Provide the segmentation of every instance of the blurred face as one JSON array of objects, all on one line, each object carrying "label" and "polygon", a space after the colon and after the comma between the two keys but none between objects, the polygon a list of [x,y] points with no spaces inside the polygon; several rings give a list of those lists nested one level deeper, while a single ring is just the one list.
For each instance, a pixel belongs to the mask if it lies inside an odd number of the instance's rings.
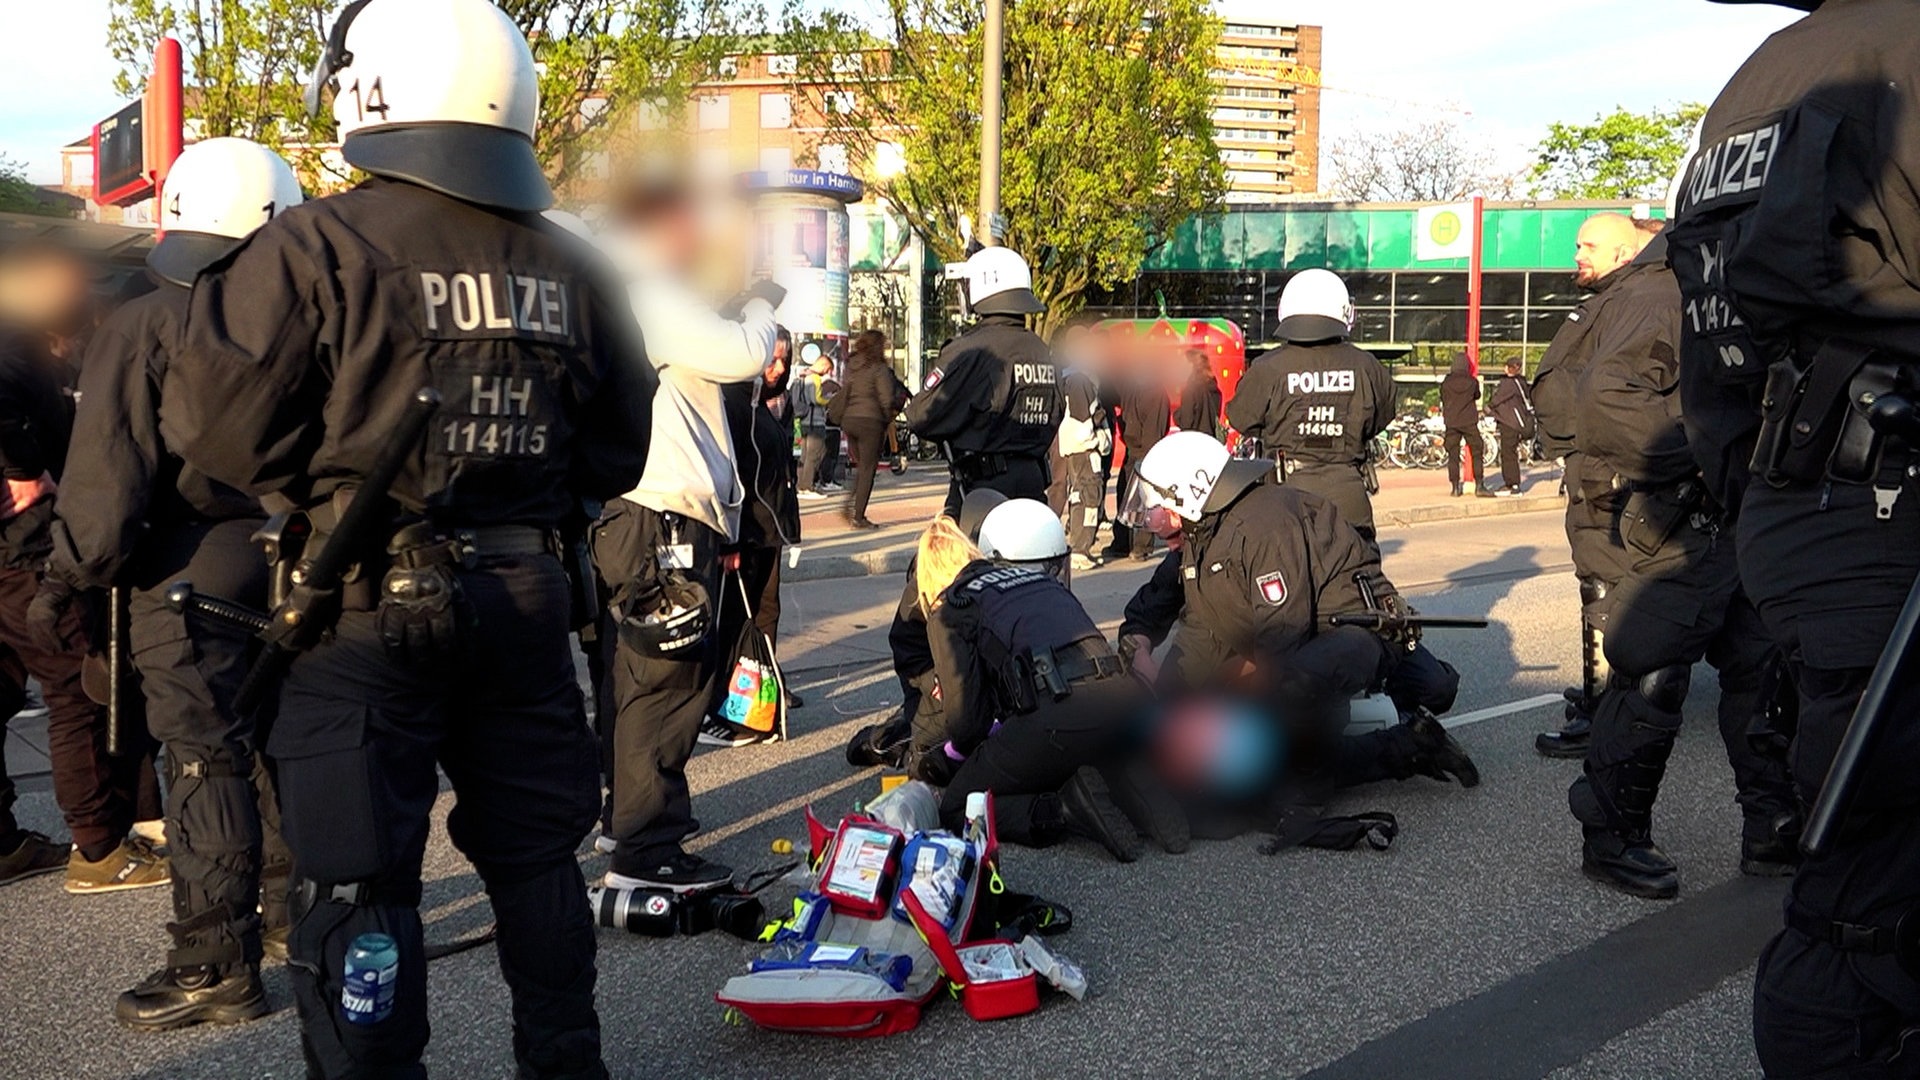
[{"label": "blurred face", "polygon": [[1576,284],[1583,288],[1590,288],[1632,260],[1637,253],[1634,235],[1636,231],[1630,222],[1615,215],[1592,218],[1581,228],[1576,241]]},{"label": "blurred face", "polygon": [[13,255],[0,264],[0,319],[22,329],[43,333],[54,339],[55,351],[59,352],[60,339],[81,330],[89,305],[90,289],[85,266],[77,259],[55,251],[37,251]]}]

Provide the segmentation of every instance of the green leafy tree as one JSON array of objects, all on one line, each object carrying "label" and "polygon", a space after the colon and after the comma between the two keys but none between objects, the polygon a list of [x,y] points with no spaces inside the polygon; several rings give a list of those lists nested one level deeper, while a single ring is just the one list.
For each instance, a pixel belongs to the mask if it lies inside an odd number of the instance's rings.
[{"label": "green leafy tree", "polygon": [[[536,147],[556,184],[564,184],[591,168],[600,153],[616,146],[616,136],[633,130],[636,110],[654,111],[672,128],[694,84],[710,75],[735,44],[738,30],[765,22],[762,8],[741,0],[497,0],[528,37],[541,70]],[[254,139],[287,154],[308,172],[319,163],[317,145],[333,140],[331,116],[307,119],[301,99],[339,0],[110,0],[108,48],[121,67],[115,90],[131,98],[143,87],[157,40],[170,34],[181,41],[185,62],[185,112],[199,137],[236,136]]]},{"label": "green leafy tree", "polygon": [[53,198],[27,178],[24,164],[0,154],[0,213],[14,213],[44,216],[66,217],[68,213],[57,198]]},{"label": "green leafy tree", "polygon": [[[1088,287],[1117,285],[1135,277],[1146,254],[1187,218],[1218,203],[1227,182],[1213,136],[1210,68],[1221,25],[1205,0],[1023,0],[1008,6],[1006,17],[1002,189],[1005,242],[1034,264],[1035,291],[1049,306],[1043,331],[1077,313]],[[886,23],[859,29],[830,15],[809,27],[791,24],[786,48],[800,58],[793,85],[813,92],[831,141],[847,146],[850,161],[881,164],[860,171],[942,258],[954,261],[964,256],[963,220],[978,212],[982,33],[978,0],[886,0]]]},{"label": "green leafy tree", "polygon": [[1656,199],[1664,197],[1672,177],[1687,152],[1691,132],[1706,110],[1704,105],[1688,103],[1638,114],[1621,107],[1586,124],[1554,123],[1536,149],[1537,159],[1529,174],[1537,195],[1550,198],[1606,199]]}]

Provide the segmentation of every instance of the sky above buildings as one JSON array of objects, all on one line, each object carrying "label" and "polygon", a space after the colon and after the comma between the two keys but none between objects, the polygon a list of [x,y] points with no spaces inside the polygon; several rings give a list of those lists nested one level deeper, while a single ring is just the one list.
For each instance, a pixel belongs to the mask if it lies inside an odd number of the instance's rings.
[{"label": "sky above buildings", "polygon": [[[1745,56],[1797,13],[1768,6],[1725,6],[1698,0],[1471,0],[1449,4],[1431,0],[1224,0],[1224,17],[1311,23],[1325,26],[1323,138],[1334,139],[1354,127],[1398,122],[1422,115],[1453,117],[1509,165],[1518,166],[1550,122],[1586,120],[1617,105],[1642,110],[1681,101],[1710,101]],[[25,164],[36,182],[58,179],[60,146],[88,133],[93,123],[122,104],[111,85],[116,68],[104,49],[108,0],[0,0],[0,132],[0,153]],[[875,0],[846,0],[836,5],[860,12]]]}]

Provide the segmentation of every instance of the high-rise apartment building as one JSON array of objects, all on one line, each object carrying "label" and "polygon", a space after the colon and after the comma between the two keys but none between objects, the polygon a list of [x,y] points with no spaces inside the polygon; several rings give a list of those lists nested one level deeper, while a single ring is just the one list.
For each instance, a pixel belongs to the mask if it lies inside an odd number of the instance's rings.
[{"label": "high-rise apartment building", "polygon": [[1252,203],[1316,191],[1319,187],[1320,76],[1322,27],[1280,22],[1251,21],[1242,17],[1226,22],[1216,53],[1213,111],[1216,141],[1228,170],[1228,202]]}]

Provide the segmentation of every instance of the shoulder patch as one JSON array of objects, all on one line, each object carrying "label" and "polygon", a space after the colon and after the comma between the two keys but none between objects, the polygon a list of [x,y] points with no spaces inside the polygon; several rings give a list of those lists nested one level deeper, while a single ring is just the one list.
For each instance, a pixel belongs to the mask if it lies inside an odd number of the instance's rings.
[{"label": "shoulder patch", "polygon": [[1288,588],[1282,572],[1274,571],[1257,577],[1254,582],[1257,595],[1256,599],[1263,601],[1271,606],[1282,606],[1288,598]]},{"label": "shoulder patch", "polygon": [[933,368],[925,377],[923,381],[923,390],[930,390],[938,386],[944,377],[944,372],[938,368]]}]

